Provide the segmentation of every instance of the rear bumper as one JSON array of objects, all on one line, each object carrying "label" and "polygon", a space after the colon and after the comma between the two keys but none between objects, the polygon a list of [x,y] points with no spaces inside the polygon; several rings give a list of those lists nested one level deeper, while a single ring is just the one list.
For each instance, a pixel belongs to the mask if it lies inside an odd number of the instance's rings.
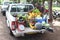
[{"label": "rear bumper", "polygon": [[12,31],[15,37],[24,36],[24,34],[33,33],[39,33],[37,32],[42,33],[43,33],[47,30],[43,29],[39,30],[34,30],[30,28],[26,28],[26,30],[25,31],[21,31],[21,32],[17,30],[13,31]]}]

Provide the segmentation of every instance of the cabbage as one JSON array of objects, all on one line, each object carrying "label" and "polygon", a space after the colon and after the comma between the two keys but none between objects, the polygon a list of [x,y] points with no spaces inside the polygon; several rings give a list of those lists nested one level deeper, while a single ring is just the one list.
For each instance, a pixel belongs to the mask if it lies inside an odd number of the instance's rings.
[{"label": "cabbage", "polygon": [[32,11],[35,13],[40,13],[40,12],[37,8]]}]

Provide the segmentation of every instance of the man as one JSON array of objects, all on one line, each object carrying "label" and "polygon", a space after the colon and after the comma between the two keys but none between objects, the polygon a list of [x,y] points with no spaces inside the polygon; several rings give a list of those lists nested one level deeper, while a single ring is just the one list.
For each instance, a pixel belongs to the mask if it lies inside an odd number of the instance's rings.
[{"label": "man", "polygon": [[39,11],[43,13],[44,11],[44,7],[42,6],[37,3],[35,3],[35,6],[38,10],[39,8]]}]

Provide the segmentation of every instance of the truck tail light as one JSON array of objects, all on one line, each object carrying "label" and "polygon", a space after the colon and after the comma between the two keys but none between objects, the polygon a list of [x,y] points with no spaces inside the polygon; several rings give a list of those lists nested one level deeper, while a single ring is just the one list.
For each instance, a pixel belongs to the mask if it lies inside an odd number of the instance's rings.
[{"label": "truck tail light", "polygon": [[16,24],[15,23],[17,22],[13,21],[12,20],[11,26],[11,30],[15,30],[16,28]]},{"label": "truck tail light", "polygon": [[18,28],[19,29],[17,30],[24,31],[25,28],[24,25],[19,25]]}]

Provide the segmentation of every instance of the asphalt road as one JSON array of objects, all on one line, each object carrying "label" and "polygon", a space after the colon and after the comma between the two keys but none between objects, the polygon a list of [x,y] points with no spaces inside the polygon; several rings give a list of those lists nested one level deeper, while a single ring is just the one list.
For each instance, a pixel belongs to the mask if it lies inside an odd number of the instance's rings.
[{"label": "asphalt road", "polygon": [[60,40],[60,27],[52,27],[54,28],[54,32],[53,33],[49,32],[47,32],[44,34],[38,34],[40,33],[31,35],[26,35],[23,37],[16,38],[12,36],[9,34],[9,30],[7,26],[6,25],[6,20],[4,15],[3,17],[1,12],[0,15],[0,40]]}]

